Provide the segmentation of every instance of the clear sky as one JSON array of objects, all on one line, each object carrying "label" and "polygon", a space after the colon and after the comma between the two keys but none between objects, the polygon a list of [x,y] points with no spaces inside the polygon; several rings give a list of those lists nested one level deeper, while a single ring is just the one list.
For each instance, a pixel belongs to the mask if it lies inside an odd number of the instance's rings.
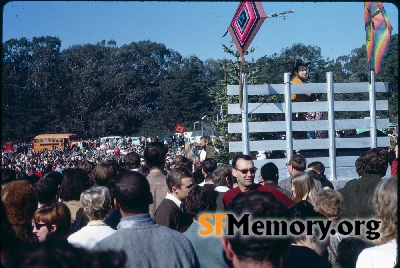
[{"label": "clear sky", "polygon": [[[238,2],[105,2],[98,1],[76,2],[50,1],[46,2],[32,1],[12,1],[3,6],[3,42],[12,38],[51,36],[59,37],[62,42],[62,50],[76,44],[94,44],[103,40],[115,40],[118,46],[144,40],[148,40],[165,44],[167,48],[175,50],[183,56],[197,55],[201,60],[226,58],[232,59],[231,55],[223,52],[222,43],[229,46],[232,39],[229,33],[222,39],[238,6]],[[342,55],[349,55],[353,49],[361,47],[365,43],[364,12],[363,2],[262,2],[266,15],[295,9],[295,12],[285,18],[267,18],[250,46],[257,47],[256,52],[250,54],[245,60],[257,59],[265,55],[269,56],[297,43],[321,47],[323,58],[335,59]],[[398,9],[394,4],[382,2],[393,27],[392,34],[398,33]]]}]

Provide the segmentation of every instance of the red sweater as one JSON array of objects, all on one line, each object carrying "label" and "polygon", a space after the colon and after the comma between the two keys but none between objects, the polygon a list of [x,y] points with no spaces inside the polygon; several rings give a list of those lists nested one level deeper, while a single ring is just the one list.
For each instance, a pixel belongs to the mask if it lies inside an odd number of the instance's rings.
[{"label": "red sweater", "polygon": [[[279,200],[283,202],[286,206],[286,207],[290,207],[291,205],[295,204],[295,202],[284,194],[278,190],[272,187],[260,185],[258,184],[253,184],[253,185],[249,191],[248,191],[244,193],[248,193],[252,191],[267,192],[271,193]],[[238,187],[231,189],[226,192],[225,193],[222,198],[225,208],[229,205],[234,196],[242,192],[239,187]]]}]

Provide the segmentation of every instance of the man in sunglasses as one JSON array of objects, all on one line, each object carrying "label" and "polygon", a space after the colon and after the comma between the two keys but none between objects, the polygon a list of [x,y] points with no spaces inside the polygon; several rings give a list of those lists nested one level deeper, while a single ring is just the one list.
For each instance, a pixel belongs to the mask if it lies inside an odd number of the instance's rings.
[{"label": "man in sunglasses", "polygon": [[294,201],[278,190],[269,186],[265,186],[258,184],[254,181],[256,169],[252,159],[249,155],[245,155],[241,153],[233,157],[232,164],[232,175],[237,179],[238,187],[229,190],[223,195],[222,200],[224,204],[225,209],[229,207],[230,202],[234,196],[240,193],[247,193],[252,191],[269,192],[273,194],[276,198],[284,203],[288,207],[294,204]]}]

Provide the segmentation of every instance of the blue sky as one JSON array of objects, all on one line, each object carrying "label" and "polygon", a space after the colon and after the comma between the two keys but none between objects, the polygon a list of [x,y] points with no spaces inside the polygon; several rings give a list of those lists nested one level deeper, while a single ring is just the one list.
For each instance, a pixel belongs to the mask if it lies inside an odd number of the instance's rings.
[{"label": "blue sky", "polygon": [[[163,44],[185,56],[195,55],[204,61],[209,58],[218,59],[233,57],[223,52],[222,43],[229,46],[232,39],[229,33],[222,39],[238,6],[238,2],[97,2],[75,2],[51,1],[47,2],[29,1],[14,1],[6,4],[3,8],[3,42],[12,38],[48,36],[58,36],[62,42],[62,50],[74,44],[94,44],[102,40],[115,40],[118,46],[144,40],[149,40]],[[256,51],[247,56],[246,60],[255,59],[277,53],[295,43],[321,47],[323,58],[335,59],[339,56],[350,54],[352,50],[365,44],[365,38],[363,2],[262,2],[266,15],[295,9],[293,14],[288,14],[286,18],[267,18],[250,46],[257,47]],[[398,33],[398,9],[394,4],[382,2],[393,27],[392,34]]]}]

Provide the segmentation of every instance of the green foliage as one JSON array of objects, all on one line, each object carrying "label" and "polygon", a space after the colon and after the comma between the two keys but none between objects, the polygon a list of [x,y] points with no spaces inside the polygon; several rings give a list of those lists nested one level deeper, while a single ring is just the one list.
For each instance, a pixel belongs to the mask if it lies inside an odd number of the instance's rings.
[{"label": "green foliage", "polygon": [[[228,115],[228,103],[239,102],[238,96],[227,96],[227,85],[239,84],[241,73],[248,74],[248,84],[270,84],[283,83],[283,74],[290,71],[292,61],[296,60],[311,61],[308,71],[310,82],[325,82],[325,73],[329,71],[333,72],[335,82],[366,82],[369,78],[369,69],[364,45],[353,50],[350,55],[342,55],[335,60],[323,59],[320,47],[301,44],[294,44],[277,53],[254,60],[247,60],[256,48],[250,48],[245,54],[247,62],[243,66],[239,55],[233,48],[233,43],[229,47],[223,45],[223,50],[233,58],[202,61],[195,56],[185,57],[161,44],[149,41],[134,42],[118,47],[114,40],[103,40],[96,44],[76,45],[61,51],[61,40],[56,37],[42,37],[11,39],[2,43],[2,140],[28,140],[39,133],[54,132],[72,132],[84,137],[94,137],[119,134],[153,136],[173,133],[175,123],[182,123],[190,132],[194,122],[199,121],[203,116],[207,116],[207,122],[215,126],[223,136],[225,141],[217,141],[216,146],[221,152],[219,162],[231,159],[226,141],[240,139],[241,133],[228,134],[228,122],[240,122],[241,115]],[[376,77],[376,81],[384,81],[389,83],[389,93],[378,94],[377,99],[389,99],[389,120],[397,118],[398,102],[398,34],[392,36],[391,44],[381,71]],[[248,102],[276,102],[281,101],[282,96],[251,96]],[[276,115],[251,115],[248,121],[259,121],[276,120]],[[336,95],[337,100],[353,100],[367,98],[364,94]],[[256,133],[250,139],[276,139],[276,134]],[[360,117],[360,114],[351,114],[342,116]]]}]

